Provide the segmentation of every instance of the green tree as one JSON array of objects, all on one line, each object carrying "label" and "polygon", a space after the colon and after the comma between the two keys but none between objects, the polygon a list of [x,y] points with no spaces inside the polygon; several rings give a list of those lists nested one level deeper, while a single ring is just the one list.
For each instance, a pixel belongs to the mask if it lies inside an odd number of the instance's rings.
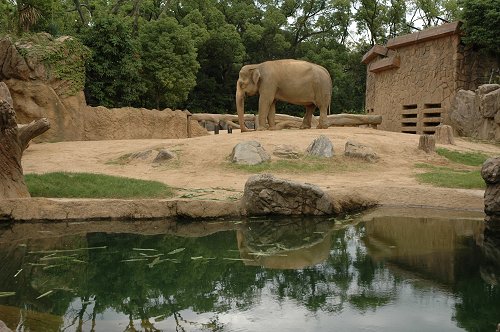
[{"label": "green tree", "polygon": [[109,107],[140,106],[142,97],[146,91],[146,85],[142,76],[142,62],[140,50],[132,35],[131,20],[109,15],[94,20],[93,25],[82,31],[81,38],[84,44],[92,50],[92,56],[86,67],[86,82],[85,93],[87,102],[91,105],[101,105]]},{"label": "green tree", "polygon": [[189,30],[198,52],[197,60],[200,66],[196,79],[196,85],[189,95],[188,100],[182,105],[193,112],[228,113],[234,108],[234,87],[237,75],[237,70],[243,61],[245,49],[235,25],[226,22],[226,17],[222,10],[227,9],[222,5],[218,7],[216,1],[202,1],[192,0],[182,2],[182,6],[177,6],[170,11],[178,21]]},{"label": "green tree", "polygon": [[200,66],[196,59],[197,55],[194,43],[189,30],[179,24],[173,17],[163,17],[158,20],[145,22],[139,28],[139,40],[141,44],[142,54],[141,58],[143,66],[143,79],[146,83],[148,99],[143,99],[143,104],[147,107],[160,109],[164,107],[176,107],[186,100],[189,93],[196,84],[196,74]]},{"label": "green tree", "polygon": [[0,35],[3,34],[11,33],[15,31],[16,21],[15,16],[16,18],[16,8],[14,4],[10,1],[6,0],[0,0],[0,13],[3,13],[0,16]]},{"label": "green tree", "polygon": [[498,57],[500,53],[500,2],[497,0],[477,0],[473,1],[461,1],[460,3],[463,7],[462,19],[465,21],[464,28],[466,34],[462,39],[467,43],[482,48],[488,52],[494,54]]}]

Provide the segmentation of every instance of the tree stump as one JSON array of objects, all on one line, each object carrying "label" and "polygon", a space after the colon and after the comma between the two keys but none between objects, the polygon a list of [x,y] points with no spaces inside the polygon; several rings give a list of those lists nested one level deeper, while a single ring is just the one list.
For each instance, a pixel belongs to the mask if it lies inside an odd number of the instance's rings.
[{"label": "tree stump", "polygon": [[435,150],[435,137],[432,135],[420,135],[418,148],[421,150],[425,151],[427,153],[434,152]]},{"label": "tree stump", "polygon": [[452,127],[448,125],[440,125],[436,127],[436,128],[434,136],[435,136],[436,143],[441,144],[449,144],[453,145],[455,144]]},{"label": "tree stump", "polygon": [[22,154],[27,147],[31,139],[42,134],[50,128],[50,122],[45,118],[34,121],[29,124],[18,127],[15,117],[15,112],[11,104],[6,100],[0,98],[0,199],[30,197],[27,187],[24,180],[21,162]]}]

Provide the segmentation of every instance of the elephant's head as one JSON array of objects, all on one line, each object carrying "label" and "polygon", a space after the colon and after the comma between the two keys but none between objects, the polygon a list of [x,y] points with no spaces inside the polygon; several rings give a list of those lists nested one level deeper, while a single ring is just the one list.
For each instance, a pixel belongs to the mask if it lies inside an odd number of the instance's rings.
[{"label": "elephant's head", "polygon": [[236,89],[236,105],[238,117],[240,128],[242,132],[247,131],[247,129],[244,123],[244,100],[246,95],[252,96],[258,93],[259,91],[260,71],[258,65],[245,65],[240,71]]}]

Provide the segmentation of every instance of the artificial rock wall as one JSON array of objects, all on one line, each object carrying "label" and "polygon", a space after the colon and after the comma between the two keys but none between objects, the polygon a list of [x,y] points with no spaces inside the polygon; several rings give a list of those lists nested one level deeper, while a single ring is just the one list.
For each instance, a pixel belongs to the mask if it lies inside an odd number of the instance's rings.
[{"label": "artificial rock wall", "polygon": [[486,84],[479,86],[475,91],[467,90],[459,90],[456,94],[451,106],[450,115],[451,119],[451,123],[456,132],[461,136],[472,137],[477,139],[495,141],[500,141],[500,85],[496,84]]}]

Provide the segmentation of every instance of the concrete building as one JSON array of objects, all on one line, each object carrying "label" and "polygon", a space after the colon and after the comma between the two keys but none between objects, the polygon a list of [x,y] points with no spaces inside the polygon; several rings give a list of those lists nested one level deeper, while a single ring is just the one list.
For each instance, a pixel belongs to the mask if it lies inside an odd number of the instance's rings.
[{"label": "concrete building", "polygon": [[457,91],[461,89],[475,90],[480,84],[486,83],[484,78],[488,76],[489,67],[481,65],[483,61],[478,61],[479,54],[467,48],[461,43],[460,33],[460,22],[454,22],[390,39],[385,46],[376,45],[368,52],[364,56],[362,60],[367,66],[366,99],[365,107],[367,114],[381,114],[383,119],[379,129],[414,134],[433,134],[437,126],[441,124],[451,124],[450,117],[450,108]]}]

